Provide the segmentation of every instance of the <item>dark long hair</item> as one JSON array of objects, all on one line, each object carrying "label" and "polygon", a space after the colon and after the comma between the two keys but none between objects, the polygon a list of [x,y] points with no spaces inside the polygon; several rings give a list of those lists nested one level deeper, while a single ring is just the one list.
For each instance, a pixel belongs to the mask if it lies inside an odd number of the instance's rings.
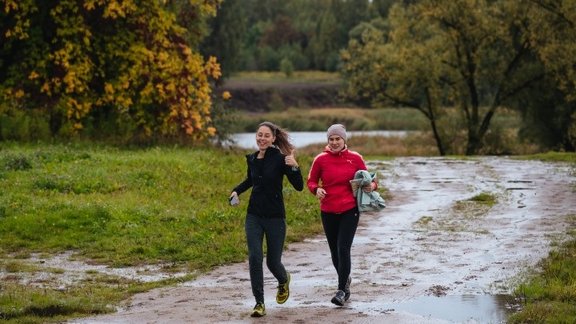
[{"label": "dark long hair", "polygon": [[290,141],[289,133],[284,129],[273,123],[268,121],[263,121],[265,122],[260,123],[258,127],[265,126],[269,128],[272,132],[276,138],[273,144],[277,146],[283,154],[288,155],[292,154],[295,147]]}]

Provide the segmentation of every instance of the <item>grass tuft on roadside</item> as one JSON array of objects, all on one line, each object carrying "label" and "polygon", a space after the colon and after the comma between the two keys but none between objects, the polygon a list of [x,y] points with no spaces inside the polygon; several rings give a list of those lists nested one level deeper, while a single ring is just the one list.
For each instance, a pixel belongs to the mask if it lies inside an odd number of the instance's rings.
[{"label": "grass tuft on roadside", "polygon": [[[510,316],[508,323],[512,324],[521,323],[576,323],[576,231],[573,227],[571,231],[571,240],[563,244],[558,248],[550,252],[547,258],[542,260],[539,264],[537,273],[515,290],[514,294],[521,303],[521,311]],[[572,223],[576,222],[576,215],[571,215]]]}]

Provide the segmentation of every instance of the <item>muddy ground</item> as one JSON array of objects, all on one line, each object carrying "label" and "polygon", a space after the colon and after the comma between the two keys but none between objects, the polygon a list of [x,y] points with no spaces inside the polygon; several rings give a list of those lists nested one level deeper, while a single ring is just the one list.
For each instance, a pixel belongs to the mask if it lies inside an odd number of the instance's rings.
[{"label": "muddy ground", "polygon": [[[265,287],[267,314],[264,318],[251,318],[249,314],[254,304],[250,288],[247,262],[223,266],[190,282],[137,295],[116,313],[71,321],[75,323],[482,323],[501,323],[514,303],[507,295],[523,275],[536,267],[538,261],[547,255],[553,243],[564,239],[568,226],[567,216],[576,210],[575,173],[568,165],[508,159],[503,157],[486,157],[462,160],[411,157],[369,164],[369,169],[378,170],[381,186],[388,188],[393,197],[384,211],[362,215],[353,249],[352,296],[347,306],[339,308],[329,302],[337,286],[335,272],[331,264],[325,239],[321,236],[288,246],[283,259],[286,267],[292,274],[291,297],[284,305],[275,304],[276,283],[269,271],[265,270]],[[479,193],[489,193],[497,196],[498,203],[492,207],[467,201]]]}]

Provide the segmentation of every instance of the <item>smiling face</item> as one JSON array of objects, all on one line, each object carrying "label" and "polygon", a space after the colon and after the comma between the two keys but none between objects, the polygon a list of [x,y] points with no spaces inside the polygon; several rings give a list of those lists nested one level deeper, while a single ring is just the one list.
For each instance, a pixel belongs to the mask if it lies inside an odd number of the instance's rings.
[{"label": "smiling face", "polygon": [[345,141],[341,136],[337,135],[331,135],[328,139],[328,144],[331,150],[335,152],[341,151],[345,146]]},{"label": "smiling face", "polygon": [[269,146],[273,145],[273,143],[276,139],[275,135],[274,135],[272,130],[267,126],[263,125],[258,128],[256,135],[256,142],[258,147],[260,151],[265,151]]}]

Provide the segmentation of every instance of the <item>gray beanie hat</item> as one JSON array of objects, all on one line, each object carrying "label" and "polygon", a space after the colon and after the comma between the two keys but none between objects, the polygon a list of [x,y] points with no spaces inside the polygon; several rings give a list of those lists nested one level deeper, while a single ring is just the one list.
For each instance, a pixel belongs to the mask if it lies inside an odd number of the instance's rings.
[{"label": "gray beanie hat", "polygon": [[329,137],[333,135],[337,135],[344,139],[345,142],[347,140],[347,136],[345,126],[344,126],[341,124],[334,124],[330,126],[327,131],[327,139],[329,139]]}]

